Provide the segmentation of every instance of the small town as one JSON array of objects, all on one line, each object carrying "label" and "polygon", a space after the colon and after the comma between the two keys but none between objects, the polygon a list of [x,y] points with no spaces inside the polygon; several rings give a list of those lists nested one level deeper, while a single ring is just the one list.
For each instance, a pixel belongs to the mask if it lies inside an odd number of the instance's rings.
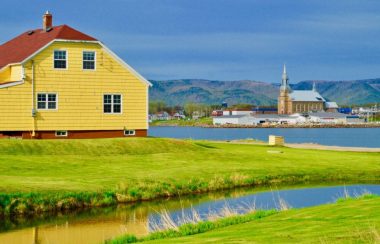
[{"label": "small town", "polygon": [[315,125],[319,126],[340,125],[360,125],[364,126],[373,125],[373,126],[380,125],[380,104],[374,104],[369,107],[339,107],[337,103],[328,101],[319,94],[315,82],[311,90],[292,90],[289,85],[289,79],[286,70],[286,66],[284,65],[279,97],[278,98],[278,107],[269,107],[261,108],[253,105],[245,104],[245,108],[228,108],[227,103],[221,104],[219,110],[214,110],[210,113],[211,107],[203,106],[195,106],[191,114],[187,113],[188,117],[184,114],[187,112],[180,108],[170,114],[166,111],[160,111],[154,114],[149,114],[149,121],[188,120],[196,120],[205,117],[212,117],[212,124],[215,126],[232,126],[236,125],[245,126],[268,126],[289,125],[298,126]]},{"label": "small town", "polygon": [[[244,108],[229,108],[227,103],[213,106],[220,108],[212,111],[212,106],[192,104],[191,113],[180,107],[174,108],[167,108],[167,111],[159,111],[153,114],[149,114],[149,120],[151,123],[155,121],[184,120],[190,120],[195,121],[201,118],[211,117],[213,126],[238,126],[265,127],[292,126],[296,127],[311,126],[348,126],[352,125],[361,126],[380,126],[380,103],[365,107],[363,106],[340,107],[336,102],[328,101],[319,94],[315,82],[311,90],[292,90],[289,85],[289,80],[285,65],[284,64],[280,92],[278,99],[278,107],[262,107],[246,104],[243,105]],[[210,123],[203,123],[204,126],[210,126]],[[161,109],[166,106],[161,103]],[[169,125],[166,123],[161,123],[161,125]]]}]

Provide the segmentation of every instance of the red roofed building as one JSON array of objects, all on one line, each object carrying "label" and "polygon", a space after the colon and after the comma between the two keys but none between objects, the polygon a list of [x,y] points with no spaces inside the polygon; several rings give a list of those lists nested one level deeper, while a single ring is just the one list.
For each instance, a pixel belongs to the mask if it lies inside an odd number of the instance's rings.
[{"label": "red roofed building", "polygon": [[47,11],[43,17],[43,27],[25,32],[0,46],[0,137],[6,137],[13,136],[25,138],[79,138],[129,136],[143,136],[147,135],[148,123],[147,118],[148,88],[151,84],[97,39],[74,29],[66,25],[53,26],[52,15]]},{"label": "red roofed building", "polygon": [[55,40],[64,40],[87,41],[98,41],[92,37],[82,33],[66,25],[61,25],[53,28],[48,32],[42,29],[39,29],[28,31],[1,45],[0,48],[0,69],[1,69],[10,64],[21,63],[32,55],[36,53],[41,49],[48,45]]}]

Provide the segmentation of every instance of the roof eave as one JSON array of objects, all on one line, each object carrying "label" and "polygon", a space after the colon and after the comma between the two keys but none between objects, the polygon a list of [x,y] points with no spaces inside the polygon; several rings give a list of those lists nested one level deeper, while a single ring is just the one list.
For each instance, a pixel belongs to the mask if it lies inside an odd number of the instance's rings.
[{"label": "roof eave", "polygon": [[19,80],[21,81],[14,81],[3,84],[0,84],[0,89],[6,88],[14,86],[23,84],[25,83],[24,80]]}]

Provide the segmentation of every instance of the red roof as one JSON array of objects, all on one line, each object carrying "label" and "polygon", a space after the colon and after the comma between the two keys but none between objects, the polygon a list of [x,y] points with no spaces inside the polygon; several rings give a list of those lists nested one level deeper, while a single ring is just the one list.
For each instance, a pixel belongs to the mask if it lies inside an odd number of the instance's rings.
[{"label": "red roof", "polygon": [[[66,25],[54,26],[50,31],[46,32],[41,29],[31,30],[33,31],[28,31],[5,43],[0,46],[0,69],[9,64],[14,63],[19,63],[37,51],[50,42],[55,39],[75,40],[84,41],[98,41],[94,38],[76,30]],[[32,32],[32,34],[28,34]]]}]

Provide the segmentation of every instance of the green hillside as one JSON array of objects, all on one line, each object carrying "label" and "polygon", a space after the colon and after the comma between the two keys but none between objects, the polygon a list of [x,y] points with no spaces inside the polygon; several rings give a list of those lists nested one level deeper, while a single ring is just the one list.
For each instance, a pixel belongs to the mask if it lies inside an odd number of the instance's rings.
[{"label": "green hillside", "polygon": [[[279,90],[279,84],[247,80],[233,81],[223,81],[192,79],[183,79],[181,80],[151,81],[153,85],[150,91],[150,101],[156,101],[160,100],[169,105],[182,105],[188,102],[211,104],[219,104],[223,102],[230,104],[246,103],[258,105],[273,105],[277,104],[277,98]],[[345,81],[302,81],[296,84],[291,85],[293,89],[302,90],[311,89],[313,82],[316,82],[317,89],[327,100],[334,101],[344,105],[351,104],[363,104],[380,102],[380,79],[376,79]]]}]

